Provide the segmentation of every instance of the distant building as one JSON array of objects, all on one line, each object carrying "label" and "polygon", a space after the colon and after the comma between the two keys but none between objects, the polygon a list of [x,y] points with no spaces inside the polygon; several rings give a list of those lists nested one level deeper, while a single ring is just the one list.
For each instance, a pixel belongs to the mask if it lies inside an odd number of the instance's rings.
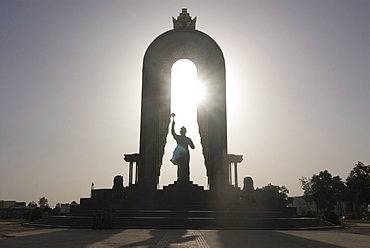
[{"label": "distant building", "polygon": [[292,198],[292,203],[289,204],[289,207],[296,207],[297,211],[297,215],[303,216],[307,215],[308,211],[311,211],[312,213],[317,211],[317,208],[315,203],[313,202],[311,203],[306,201],[303,196],[297,196],[293,197],[289,197]]},{"label": "distant building", "polygon": [[0,208],[22,208],[26,207],[26,202],[20,202],[12,201],[8,201],[0,200]]},{"label": "distant building", "polygon": [[60,214],[69,214],[70,212],[70,204],[68,203],[66,204],[61,204],[61,207]]},{"label": "distant building", "polygon": [[[304,198],[303,196],[297,196],[295,197],[289,197],[293,199],[293,200],[291,204],[289,204],[289,206],[294,207],[296,207],[297,211],[297,215],[303,216],[307,215],[308,211],[311,211],[315,217],[315,214],[317,214],[317,207],[315,203],[313,202],[307,202]],[[333,210],[339,217],[345,216],[348,211],[346,202],[342,202],[337,204]]]},{"label": "distant building", "polygon": [[0,201],[0,219],[21,219],[26,208],[26,202],[7,201],[1,200]]}]

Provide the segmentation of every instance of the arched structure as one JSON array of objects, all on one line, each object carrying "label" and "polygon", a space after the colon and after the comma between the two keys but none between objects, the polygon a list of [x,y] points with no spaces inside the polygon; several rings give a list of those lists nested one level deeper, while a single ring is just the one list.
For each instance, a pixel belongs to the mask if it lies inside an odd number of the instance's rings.
[{"label": "arched structure", "polygon": [[228,185],[228,180],[227,141],[226,96],[225,63],[222,51],[215,41],[208,35],[195,29],[195,22],[196,18],[192,19],[184,8],[178,18],[173,20],[174,24],[174,29],[166,32],[157,37],[148,47],[143,60],[141,121],[140,136],[140,159],[137,184],[155,189],[158,182],[170,122],[171,102],[171,67],[178,59],[189,59],[197,66],[198,78],[205,86],[207,97],[197,108],[197,118],[208,179],[211,189]]}]

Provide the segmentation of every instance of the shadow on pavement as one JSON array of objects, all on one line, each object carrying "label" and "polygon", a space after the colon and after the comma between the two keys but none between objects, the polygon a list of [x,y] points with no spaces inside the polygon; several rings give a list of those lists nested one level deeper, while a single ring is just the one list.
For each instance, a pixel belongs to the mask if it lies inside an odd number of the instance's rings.
[{"label": "shadow on pavement", "polygon": [[54,248],[63,247],[87,247],[95,243],[98,243],[104,240],[108,239],[112,236],[125,231],[126,230],[101,230],[79,229],[39,229],[37,230],[31,230],[24,232],[19,233],[15,233],[13,237],[11,234],[9,238],[0,238],[0,247],[4,247],[11,248],[16,247],[39,248],[50,247]]},{"label": "shadow on pavement", "polygon": [[[346,247],[336,245],[307,238],[301,237],[287,233],[284,233],[284,231],[252,230],[247,231],[245,230],[218,230],[219,241],[221,245],[217,247],[247,247],[272,248],[270,247],[279,248],[285,248],[308,247],[333,248],[341,248]],[[211,243],[209,243],[210,247],[216,247]],[[314,231],[303,231],[306,232],[316,232]],[[206,241],[208,239],[205,237]]]},{"label": "shadow on pavement", "polygon": [[185,235],[189,232],[186,230],[151,230],[150,233],[151,237],[148,238],[142,241],[132,243],[122,246],[119,247],[121,248],[136,247],[146,246],[144,247],[154,247],[154,246],[159,248],[164,247],[162,248],[169,246],[167,245],[173,244],[180,245],[190,241],[193,241],[196,237],[192,235],[193,236],[187,236]]}]

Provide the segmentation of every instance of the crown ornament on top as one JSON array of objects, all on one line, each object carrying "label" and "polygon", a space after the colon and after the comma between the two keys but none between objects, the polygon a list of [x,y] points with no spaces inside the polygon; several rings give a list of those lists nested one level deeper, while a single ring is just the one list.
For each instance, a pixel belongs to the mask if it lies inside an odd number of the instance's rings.
[{"label": "crown ornament on top", "polygon": [[192,19],[190,15],[187,12],[187,8],[182,8],[182,11],[176,19],[173,17],[172,16],[173,24],[173,28],[176,29],[195,29],[196,17]]}]

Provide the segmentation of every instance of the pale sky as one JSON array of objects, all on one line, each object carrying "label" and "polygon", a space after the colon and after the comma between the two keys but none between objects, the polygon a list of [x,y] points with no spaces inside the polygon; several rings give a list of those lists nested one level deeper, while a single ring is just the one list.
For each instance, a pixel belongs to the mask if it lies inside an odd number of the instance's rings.
[{"label": "pale sky", "polygon": [[[139,137],[141,93],[141,72],[144,52],[156,37],[172,28],[172,16],[177,17],[182,8],[187,8],[192,17],[197,16],[196,28],[212,37],[223,51],[226,63],[228,127],[229,153],[244,155],[244,160],[239,166],[239,186],[245,176],[253,177],[256,188],[270,184],[287,186],[291,196],[303,195],[298,179],[303,176],[310,177],[322,170],[326,170],[345,179],[358,160],[370,164],[370,1],[342,0],[166,1],[72,0],[68,1],[36,0],[0,0],[0,200],[36,201],[44,195],[53,208],[57,202],[67,203],[90,195],[90,186],[93,181],[96,188],[112,188],[113,176],[122,174],[128,184],[128,164],[121,159],[125,153],[139,153]],[[205,172],[199,149],[191,153],[191,179],[198,184],[205,183]],[[176,168],[167,160],[175,146],[170,136],[163,164],[161,183],[168,184],[176,179]],[[187,133],[194,140],[196,135]]]}]

